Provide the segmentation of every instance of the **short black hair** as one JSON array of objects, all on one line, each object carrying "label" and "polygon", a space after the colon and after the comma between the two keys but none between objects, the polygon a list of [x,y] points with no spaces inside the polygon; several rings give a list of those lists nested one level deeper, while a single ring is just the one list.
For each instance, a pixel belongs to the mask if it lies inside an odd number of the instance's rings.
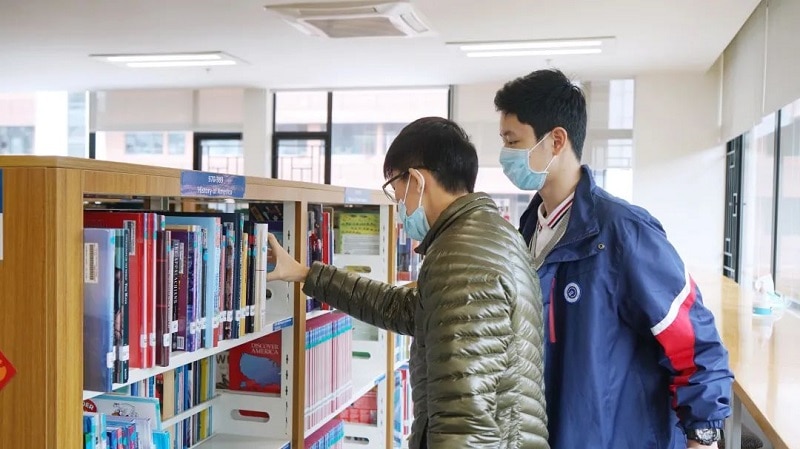
[{"label": "short black hair", "polygon": [[586,133],[587,120],[586,99],[581,89],[570,81],[559,69],[542,69],[508,82],[497,92],[494,101],[497,111],[508,114],[515,114],[520,122],[530,125],[539,139],[558,126],[564,128],[567,132],[577,159],[581,160]]},{"label": "short black hair", "polygon": [[477,152],[465,131],[453,121],[439,117],[425,117],[416,120],[404,127],[389,147],[385,157],[383,169],[385,178],[389,179],[395,174],[404,172],[411,168],[428,169],[444,190],[452,194],[473,193],[479,167]]}]

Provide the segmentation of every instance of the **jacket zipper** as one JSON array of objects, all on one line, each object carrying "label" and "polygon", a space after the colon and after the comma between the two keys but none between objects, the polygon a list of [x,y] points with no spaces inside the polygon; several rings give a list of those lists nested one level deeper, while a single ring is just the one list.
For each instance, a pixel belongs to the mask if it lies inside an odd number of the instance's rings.
[{"label": "jacket zipper", "polygon": [[554,292],[556,281],[555,275],[552,280],[551,285],[549,299],[549,336],[550,343],[556,343],[555,325],[554,314]]}]

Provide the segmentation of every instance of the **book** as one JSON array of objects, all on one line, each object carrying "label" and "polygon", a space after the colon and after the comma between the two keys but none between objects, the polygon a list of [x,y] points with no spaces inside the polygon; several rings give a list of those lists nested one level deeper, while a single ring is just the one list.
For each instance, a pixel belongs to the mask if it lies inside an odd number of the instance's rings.
[{"label": "book", "polygon": [[107,392],[112,390],[117,355],[114,337],[115,327],[115,277],[116,229],[84,229],[84,337],[83,342],[84,364],[84,389],[94,391]]}]

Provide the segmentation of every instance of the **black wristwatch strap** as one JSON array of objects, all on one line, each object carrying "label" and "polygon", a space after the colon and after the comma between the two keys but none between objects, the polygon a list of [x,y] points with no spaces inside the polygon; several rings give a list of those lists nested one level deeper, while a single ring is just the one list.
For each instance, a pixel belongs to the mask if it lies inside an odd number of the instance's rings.
[{"label": "black wristwatch strap", "polygon": [[708,446],[720,440],[721,436],[721,430],[713,428],[708,428],[704,429],[690,429],[686,431],[687,439],[691,440],[696,441],[703,445]]}]

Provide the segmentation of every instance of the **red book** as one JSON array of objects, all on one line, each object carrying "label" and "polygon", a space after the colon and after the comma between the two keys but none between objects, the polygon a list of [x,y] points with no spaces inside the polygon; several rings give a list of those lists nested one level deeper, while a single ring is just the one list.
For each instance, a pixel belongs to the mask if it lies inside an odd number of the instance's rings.
[{"label": "red book", "polygon": [[229,351],[229,390],[280,394],[281,382],[281,344],[282,332],[278,331],[234,348]]},{"label": "red book", "polygon": [[107,229],[128,228],[131,234],[133,245],[130,249],[129,266],[129,316],[130,348],[130,368],[145,368],[151,366],[147,364],[146,354],[148,346],[148,338],[146,318],[148,311],[144,287],[147,285],[146,268],[147,260],[145,256],[146,236],[145,214],[124,212],[88,210],[84,212],[84,228],[103,228]]}]

